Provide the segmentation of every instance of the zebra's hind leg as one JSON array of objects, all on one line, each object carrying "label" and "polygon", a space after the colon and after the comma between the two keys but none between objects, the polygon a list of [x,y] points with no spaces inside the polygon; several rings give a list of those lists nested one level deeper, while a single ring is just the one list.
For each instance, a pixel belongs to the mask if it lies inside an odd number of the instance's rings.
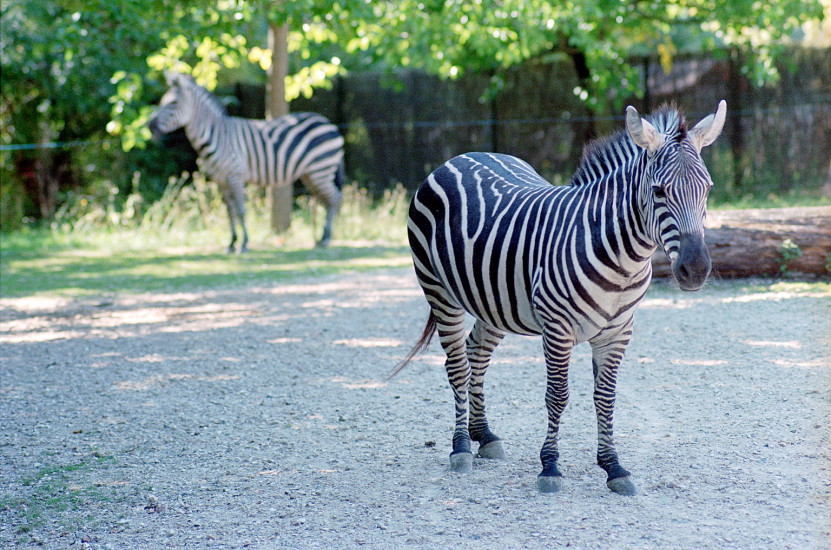
[{"label": "zebra's hind leg", "polygon": [[338,189],[334,188],[330,196],[325,199],[324,202],[327,212],[326,219],[321,239],[316,244],[317,247],[323,248],[328,247],[331,241],[331,235],[333,222],[336,215],[339,210],[342,198],[342,194]]},{"label": "zebra's hind leg", "polygon": [[315,174],[307,174],[300,177],[300,179],[303,183],[312,193],[314,197],[321,201],[326,210],[326,218],[321,239],[314,245],[319,248],[324,248],[329,246],[331,239],[333,221],[337,214],[341,205],[342,199],[341,187],[343,177],[342,164],[338,171],[331,173],[322,172]]},{"label": "zebra's hind leg", "polygon": [[545,397],[545,402],[548,415],[548,427],[546,437],[540,453],[542,468],[537,480],[537,485],[540,492],[547,493],[560,491],[562,484],[562,474],[559,470],[557,464],[559,458],[558,441],[558,434],[561,417],[569,399],[568,376],[568,368],[572,349],[574,345],[574,338],[565,325],[552,322],[545,323],[543,334],[543,345],[546,363],[546,375],[547,381]]},{"label": "zebra's hind leg", "polygon": [[485,413],[484,394],[484,379],[493,351],[505,336],[504,332],[478,319],[466,340],[467,356],[471,372],[471,378],[469,386],[470,413],[469,430],[471,439],[479,443],[477,457],[497,459],[504,459],[505,455],[501,440],[489,428]]},{"label": "zebra's hind leg", "polygon": [[471,450],[471,439],[468,426],[468,391],[471,375],[470,365],[467,359],[465,337],[465,311],[446,302],[428,298],[433,312],[437,319],[437,330],[442,347],[447,356],[445,365],[449,381],[454,394],[455,410],[455,425],[450,458],[450,467],[453,472],[468,473],[472,470],[473,456]]},{"label": "zebra's hind leg", "polygon": [[616,493],[628,496],[636,494],[636,489],[629,472],[620,465],[613,438],[613,416],[615,400],[617,372],[630,336],[632,323],[631,319],[627,326],[612,339],[601,342],[592,341],[592,359],[594,379],[594,400],[597,418],[598,432],[598,444],[597,461],[607,474],[607,487]]}]

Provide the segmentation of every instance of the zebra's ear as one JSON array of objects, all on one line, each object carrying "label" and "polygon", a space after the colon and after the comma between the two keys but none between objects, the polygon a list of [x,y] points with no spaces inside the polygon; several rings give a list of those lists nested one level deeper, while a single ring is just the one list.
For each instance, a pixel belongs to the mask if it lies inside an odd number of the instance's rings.
[{"label": "zebra's ear", "polygon": [[628,132],[635,143],[649,152],[654,152],[664,144],[666,138],[652,124],[640,117],[636,109],[632,106],[628,106],[626,112],[626,124]]},{"label": "zebra's ear", "polygon": [[165,69],[164,74],[166,82],[169,87],[172,87],[178,84],[179,73],[175,71],[172,71]]},{"label": "zebra's ear", "polygon": [[715,113],[708,116],[701,120],[690,132],[690,139],[699,151],[714,142],[719,135],[724,125],[726,117],[726,100],[721,100]]}]

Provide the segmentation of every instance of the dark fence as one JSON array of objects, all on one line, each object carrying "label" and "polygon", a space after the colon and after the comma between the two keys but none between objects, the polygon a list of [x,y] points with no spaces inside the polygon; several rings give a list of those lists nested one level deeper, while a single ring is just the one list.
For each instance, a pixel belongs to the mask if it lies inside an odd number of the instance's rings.
[{"label": "dark fence", "polygon": [[[347,173],[376,193],[398,182],[413,190],[435,167],[458,153],[483,150],[514,154],[526,160],[551,182],[567,182],[579,162],[585,142],[622,126],[624,113],[591,114],[572,91],[580,84],[570,60],[565,57],[542,63],[529,63],[507,72],[502,89],[492,98],[486,93],[492,82],[488,75],[470,74],[456,80],[446,80],[414,71],[386,74],[357,74],[337,79],[332,89],[317,92],[313,98],[292,101],[292,111],[316,111],[327,116],[342,128],[347,144]],[[741,58],[730,54],[714,57],[677,57],[669,74],[665,74],[655,59],[641,62],[643,98],[629,101],[644,113],[667,101],[675,101],[693,122],[713,111],[722,97],[728,101],[728,120],[722,137],[707,152],[707,163],[721,193],[734,194],[750,191],[778,193],[821,186],[829,176],[831,154],[831,50],[793,50],[780,64],[781,79],[775,86],[755,88],[741,72]],[[264,87],[238,84],[239,115],[256,118],[264,116]]]}]

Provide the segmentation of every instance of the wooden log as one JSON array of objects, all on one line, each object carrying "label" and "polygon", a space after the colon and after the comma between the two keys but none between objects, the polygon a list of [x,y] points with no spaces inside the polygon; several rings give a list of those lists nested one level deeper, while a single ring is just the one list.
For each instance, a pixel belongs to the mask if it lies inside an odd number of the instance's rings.
[{"label": "wooden log", "polygon": [[[783,266],[788,273],[831,277],[828,267],[829,258],[831,254],[831,206],[790,208],[712,211],[708,212],[705,236],[713,264],[713,276],[719,278],[730,278],[781,274]],[[653,274],[657,277],[671,277],[670,262],[660,249],[653,257]]]}]

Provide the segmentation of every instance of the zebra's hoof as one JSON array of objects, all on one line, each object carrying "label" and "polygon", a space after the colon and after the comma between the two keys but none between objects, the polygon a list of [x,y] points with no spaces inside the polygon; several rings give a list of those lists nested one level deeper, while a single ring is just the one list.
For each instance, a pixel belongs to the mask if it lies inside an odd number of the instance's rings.
[{"label": "zebra's hoof", "polygon": [[552,493],[560,491],[562,488],[562,476],[538,476],[537,481],[537,488],[542,493]]},{"label": "zebra's hoof", "polygon": [[626,496],[631,496],[636,495],[637,491],[629,476],[625,476],[607,481],[607,487],[615,493]]},{"label": "zebra's hoof", "polygon": [[459,473],[468,473],[472,472],[473,466],[473,455],[469,452],[462,452],[458,453],[450,454],[450,467],[452,471]]},{"label": "zebra's hoof", "polygon": [[480,446],[476,456],[480,458],[493,459],[498,459],[503,460],[507,458],[500,440],[495,440]]}]

